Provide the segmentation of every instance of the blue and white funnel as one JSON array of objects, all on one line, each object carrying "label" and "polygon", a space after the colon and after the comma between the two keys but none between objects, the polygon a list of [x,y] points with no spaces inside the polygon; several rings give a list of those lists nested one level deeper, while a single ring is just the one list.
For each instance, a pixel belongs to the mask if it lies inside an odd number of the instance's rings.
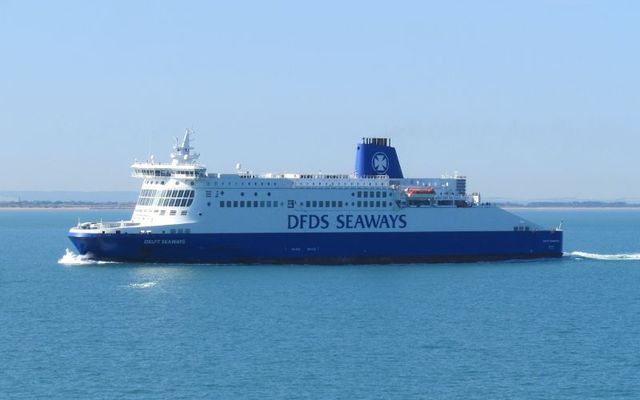
[{"label": "blue and white funnel", "polygon": [[357,146],[355,172],[356,177],[382,175],[386,175],[390,178],[395,179],[402,179],[403,175],[402,171],[395,148],[390,146],[390,139],[384,138],[363,138],[363,142]]}]

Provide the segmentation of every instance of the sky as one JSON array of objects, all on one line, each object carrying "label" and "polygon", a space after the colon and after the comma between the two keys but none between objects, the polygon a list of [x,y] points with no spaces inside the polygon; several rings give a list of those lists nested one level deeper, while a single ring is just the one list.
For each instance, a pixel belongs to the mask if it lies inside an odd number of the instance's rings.
[{"label": "sky", "polygon": [[640,141],[640,2],[628,1],[346,1],[223,1],[26,1],[0,0],[0,137],[4,148],[0,160],[0,185],[3,190],[136,190],[141,182],[129,176],[133,160],[167,160],[174,141],[187,127],[195,132],[194,144],[209,172],[233,172],[236,164],[255,172],[353,173],[355,147],[362,137],[391,137],[407,177],[435,177],[456,171],[468,177],[468,188],[488,198],[519,199],[640,199],[639,157]]}]

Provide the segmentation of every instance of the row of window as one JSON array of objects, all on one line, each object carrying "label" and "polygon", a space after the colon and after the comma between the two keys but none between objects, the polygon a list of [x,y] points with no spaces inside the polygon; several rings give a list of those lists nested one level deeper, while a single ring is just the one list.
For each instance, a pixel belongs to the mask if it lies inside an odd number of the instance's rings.
[{"label": "row of window", "polygon": [[278,207],[278,201],[263,201],[265,200],[259,201],[256,200],[252,201],[236,200],[234,201],[220,201],[219,204],[221,208],[227,207],[228,208],[238,208],[236,207],[245,208],[254,208],[265,207],[269,208]]},{"label": "row of window", "polygon": [[[239,201],[219,201],[219,208],[243,208],[278,207],[278,201],[247,201],[241,200]],[[341,208],[344,206],[349,206],[349,202],[337,201],[307,201],[297,203],[308,208]],[[363,208],[386,208],[387,206],[391,206],[391,202],[377,200],[375,201],[362,201],[352,202],[350,206],[355,206]],[[295,208],[295,200],[289,200],[287,204],[288,208]]]},{"label": "row of window", "polygon": [[141,174],[162,177],[170,177],[171,175],[171,171],[169,170],[149,169],[136,169],[135,172]]},{"label": "row of window", "polygon": [[[245,186],[245,182],[241,182],[241,184],[239,185],[235,182],[228,182],[227,181],[226,186],[230,186],[232,187],[234,186]],[[278,186],[276,182],[266,182],[266,185],[265,184],[264,182],[260,182],[260,186]],[[214,181],[214,186],[225,186],[225,183],[226,182],[222,182]],[[246,186],[252,186],[251,182],[247,182]],[[258,182],[254,182],[253,186],[258,186]],[[209,183],[207,180],[207,185],[209,185]]]},{"label": "row of window", "polygon": [[158,206],[163,207],[174,207],[172,206],[181,207],[189,207],[193,203],[193,199],[172,199],[166,198],[164,199],[160,199],[159,203],[158,201]]},{"label": "row of window", "polygon": [[[376,208],[387,207],[387,201],[357,201],[357,207],[370,208]],[[389,202],[389,206],[393,203]]]},{"label": "row of window", "polygon": [[334,208],[338,207],[339,208],[343,207],[343,201],[306,201],[304,204],[306,208]]},{"label": "row of window", "polygon": [[[152,211],[155,213],[159,213],[160,216],[162,216],[166,215],[166,210],[159,210],[157,209]],[[169,216],[173,216],[177,215],[177,210],[170,210],[169,212]],[[187,214],[187,210],[182,210],[180,213],[181,216],[186,216]]]},{"label": "row of window", "polygon": [[205,175],[204,171],[198,170],[196,171],[174,171],[173,175],[174,174],[176,176],[183,176],[192,177],[196,176],[200,177],[204,177]]},{"label": "row of window", "polygon": [[195,192],[192,190],[165,190],[161,191],[157,190],[143,190],[138,201],[138,205],[147,206],[155,204],[161,207],[188,207],[193,203]]},{"label": "row of window", "polygon": [[158,190],[147,189],[143,189],[140,194],[140,197],[153,197],[157,194]]},{"label": "row of window", "polygon": [[140,198],[138,201],[138,205],[145,206],[157,205],[159,207],[188,207],[192,204],[194,199],[190,198],[164,198],[158,199],[157,203],[154,202],[155,198]]},{"label": "row of window", "polygon": [[135,173],[140,174],[147,176],[164,177],[179,176],[194,177],[194,176],[201,177],[206,176],[203,170],[190,171],[192,170],[179,170],[157,169],[135,169]]},{"label": "row of window", "polygon": [[[377,208],[391,206],[391,202],[377,200],[373,201],[364,201],[350,202],[336,201],[311,201],[299,202],[299,205],[302,205],[306,208],[342,208],[343,206],[348,207],[349,205],[358,207],[367,208]],[[294,200],[289,200],[289,208],[293,208],[295,204]]]},{"label": "row of window", "polygon": [[155,198],[140,197],[137,204],[143,206],[147,206],[152,204],[154,199]]},{"label": "row of window", "polygon": [[[151,184],[155,185],[158,184],[165,185],[165,181],[160,181],[144,180],[144,183],[147,184]],[[193,181],[184,182],[194,187],[195,181],[191,180]],[[175,181],[175,185],[179,185],[180,183],[179,181]]]},{"label": "row of window", "polygon": [[143,189],[141,192],[140,197],[165,197],[180,198],[182,197],[193,198],[195,193],[193,190],[165,190]]},{"label": "row of window", "polygon": [[387,196],[387,192],[385,191],[358,191],[357,194],[357,198],[369,198],[367,197],[374,198],[386,198]]}]

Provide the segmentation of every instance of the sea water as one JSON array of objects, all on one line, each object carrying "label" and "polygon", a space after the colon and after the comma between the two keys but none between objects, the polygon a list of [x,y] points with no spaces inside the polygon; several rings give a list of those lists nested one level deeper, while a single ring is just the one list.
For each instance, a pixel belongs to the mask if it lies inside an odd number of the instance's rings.
[{"label": "sea water", "polygon": [[288,399],[527,398],[549,399],[637,398],[640,393],[640,211],[546,211],[520,210],[518,214],[550,228],[563,221],[566,257],[552,260],[418,265],[305,266],[283,265],[225,266],[197,265],[106,263],[91,262],[75,254],[65,232],[79,220],[117,220],[129,218],[128,211],[0,211],[0,399],[138,398],[177,399],[208,398]]}]

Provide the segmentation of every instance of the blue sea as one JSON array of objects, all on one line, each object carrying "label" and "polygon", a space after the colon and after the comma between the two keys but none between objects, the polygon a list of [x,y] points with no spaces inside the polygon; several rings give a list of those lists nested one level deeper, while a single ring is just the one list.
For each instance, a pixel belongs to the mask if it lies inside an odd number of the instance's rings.
[{"label": "blue sea", "polygon": [[556,226],[564,220],[566,257],[554,260],[421,265],[303,266],[288,265],[232,266],[159,264],[89,263],[64,253],[71,245],[66,236],[67,228],[80,220],[128,219],[128,211],[0,211],[0,399],[14,399],[520,399],[599,399],[640,397],[640,211],[523,210],[519,214],[545,226]]}]

